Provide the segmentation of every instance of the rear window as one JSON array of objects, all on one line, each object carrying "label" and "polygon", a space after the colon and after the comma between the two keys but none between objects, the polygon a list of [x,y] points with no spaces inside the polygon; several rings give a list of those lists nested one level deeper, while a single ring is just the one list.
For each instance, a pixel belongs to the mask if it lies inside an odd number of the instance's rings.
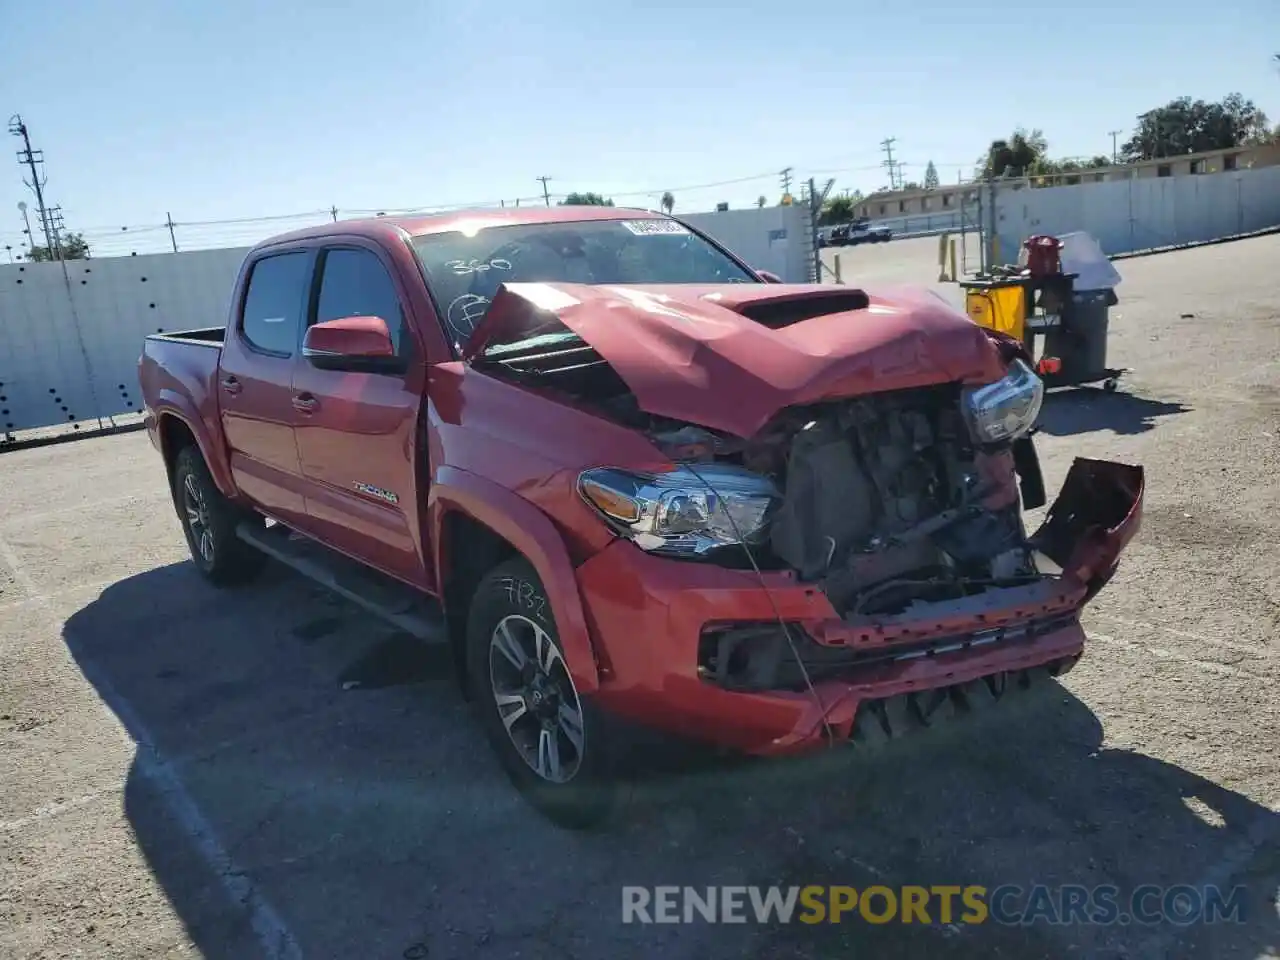
[{"label": "rear window", "polygon": [[259,350],[282,356],[290,356],[295,349],[302,325],[306,292],[310,274],[310,252],[299,251],[265,257],[253,264],[243,308],[242,333],[250,345]]}]

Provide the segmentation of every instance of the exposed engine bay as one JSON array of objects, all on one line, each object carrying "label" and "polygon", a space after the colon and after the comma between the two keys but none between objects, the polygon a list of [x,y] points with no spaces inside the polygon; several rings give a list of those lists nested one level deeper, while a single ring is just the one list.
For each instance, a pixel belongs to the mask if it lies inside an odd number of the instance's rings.
[{"label": "exposed engine bay", "polygon": [[742,568],[792,569],[803,582],[818,584],[842,617],[892,615],[915,605],[962,599],[995,588],[1025,585],[1042,577],[1022,525],[1021,508],[1043,505],[1043,488],[1028,435],[1043,399],[1043,384],[1022,361],[1007,356],[1008,376],[992,384],[965,388],[953,382],[783,409],[749,439],[646,413],[608,361],[551,317],[541,328],[524,329],[516,344],[491,343],[480,362],[495,372],[591,409],[643,433],[678,466],[669,473],[642,475],[617,467],[584,471],[578,489],[615,529],[646,551]]},{"label": "exposed engine bay", "polygon": [[[720,437],[702,448],[702,459],[730,461],[772,481],[780,495],[764,531],[750,547],[761,567],[794,569],[803,581],[820,583],[834,607],[844,615],[900,612],[912,603],[959,598],[992,586],[1013,586],[1039,577],[1022,525],[1013,459],[1006,444],[997,449],[978,450],[963,416],[959,387],[949,385],[868,396],[789,412],[755,438],[738,446]],[[678,458],[693,453],[699,428],[655,433],[654,440]]]}]

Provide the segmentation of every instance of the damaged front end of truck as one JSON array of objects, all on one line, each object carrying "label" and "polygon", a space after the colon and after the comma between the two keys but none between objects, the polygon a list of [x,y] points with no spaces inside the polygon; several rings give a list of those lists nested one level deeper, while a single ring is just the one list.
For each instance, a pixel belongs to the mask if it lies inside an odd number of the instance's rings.
[{"label": "damaged front end of truck", "polygon": [[982,674],[994,651],[1027,649],[1052,636],[1042,655],[1009,659],[1059,673],[1073,665],[1082,647],[1079,610],[1109,580],[1140,522],[1144,477],[1140,466],[1077,458],[1041,525],[1025,530],[1022,511],[1045,505],[1045,489],[1032,435],[1045,390],[1017,346],[990,336],[931,295],[908,292],[879,296],[857,290],[777,286],[713,288],[576,288],[522,283],[501,291],[468,349],[473,363],[641,431],[671,463],[661,472],[603,463],[581,471],[577,492],[617,534],[648,554],[715,566],[754,580],[769,597],[766,616],[726,613],[699,623],[696,641],[698,681],[731,693],[826,693],[816,722],[853,724],[853,713],[834,710],[833,699],[885,703],[882,695],[944,690],[943,699],[963,698],[966,683],[1003,675],[1003,670]]}]

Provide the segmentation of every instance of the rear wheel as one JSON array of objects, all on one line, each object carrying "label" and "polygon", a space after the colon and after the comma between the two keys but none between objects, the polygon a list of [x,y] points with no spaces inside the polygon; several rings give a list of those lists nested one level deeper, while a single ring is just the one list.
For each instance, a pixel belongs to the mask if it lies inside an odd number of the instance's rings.
[{"label": "rear wheel", "polygon": [[508,777],[532,805],[558,825],[579,829],[594,825],[605,819],[614,807],[617,787],[608,767],[611,757],[604,719],[578,692],[565,662],[549,600],[535,572],[526,561],[519,559],[501,564],[482,579],[473,598],[467,628],[468,673],[472,687],[472,698],[483,728]]},{"label": "rear wheel", "polygon": [[230,586],[248,582],[257,576],[265,565],[266,556],[236,536],[236,527],[241,521],[254,518],[227,500],[217,488],[197,447],[187,446],[178,453],[173,470],[173,496],[195,566],[208,581],[218,586]]}]

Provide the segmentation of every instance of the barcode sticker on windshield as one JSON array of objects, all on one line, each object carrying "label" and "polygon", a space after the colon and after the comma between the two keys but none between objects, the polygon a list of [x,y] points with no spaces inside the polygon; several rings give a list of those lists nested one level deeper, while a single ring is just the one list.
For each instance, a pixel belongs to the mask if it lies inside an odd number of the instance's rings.
[{"label": "barcode sticker on windshield", "polygon": [[690,233],[688,229],[676,221],[661,219],[645,219],[647,220],[622,221],[623,226],[637,236],[660,235],[686,235]]}]

